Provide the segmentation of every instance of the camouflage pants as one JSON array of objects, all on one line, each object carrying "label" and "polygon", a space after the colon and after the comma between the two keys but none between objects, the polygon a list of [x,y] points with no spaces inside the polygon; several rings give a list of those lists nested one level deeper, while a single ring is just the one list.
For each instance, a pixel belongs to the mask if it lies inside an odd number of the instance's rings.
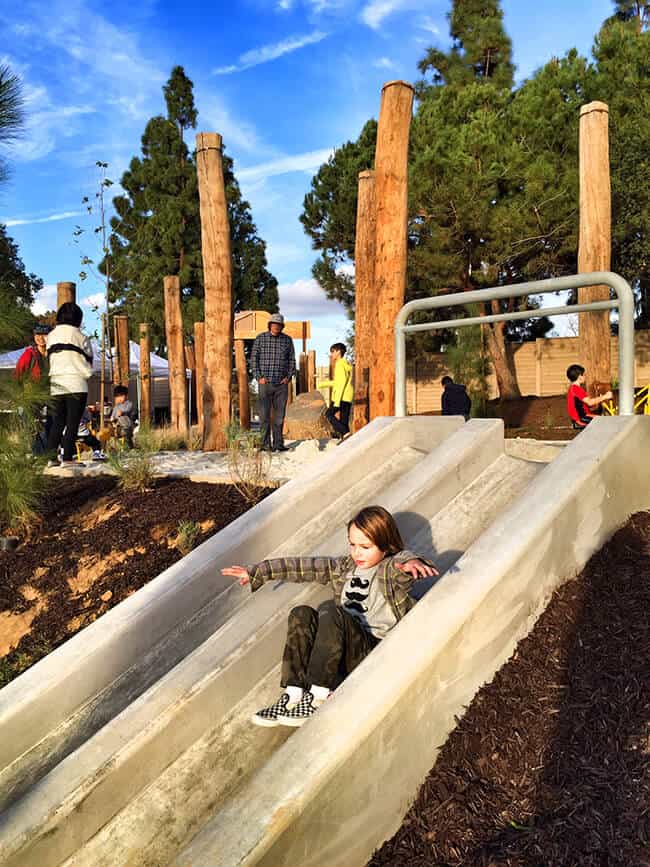
[{"label": "camouflage pants", "polygon": [[307,688],[315,684],[335,689],[350,672],[366,657],[379,641],[354,618],[332,600],[324,603],[316,610],[309,606],[297,606],[289,613],[287,638],[283,656],[281,686],[292,685]]}]

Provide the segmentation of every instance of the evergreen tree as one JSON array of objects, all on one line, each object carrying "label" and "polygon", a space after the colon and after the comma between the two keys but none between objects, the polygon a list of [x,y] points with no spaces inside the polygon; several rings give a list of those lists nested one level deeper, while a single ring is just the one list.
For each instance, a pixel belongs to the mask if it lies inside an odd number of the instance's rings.
[{"label": "evergreen tree", "polygon": [[[24,127],[24,103],[19,79],[6,64],[0,64],[0,146],[4,147],[20,136]],[[7,180],[9,168],[6,159],[0,156],[0,183]]]},{"label": "evergreen tree", "polygon": [[359,172],[369,169],[373,166],[377,132],[377,122],[369,119],[356,142],[349,141],[335,151],[331,158],[319,170],[312,180],[310,192],[305,196],[302,213],[300,219],[307,234],[311,237],[313,249],[318,250],[320,255],[312,269],[312,274],[329,298],[341,302],[350,316],[354,316],[354,283],[352,278],[340,269],[354,260]]},{"label": "evergreen tree", "polygon": [[[112,232],[110,243],[112,296],[122,309],[129,314],[132,330],[142,321],[150,322],[153,346],[159,351],[165,347],[163,280],[165,275],[178,275],[181,281],[183,318],[187,330],[203,316],[203,286],[199,202],[195,159],[185,143],[186,131],[195,128],[197,116],[193,98],[193,86],[181,67],[175,67],[164,89],[168,115],[151,118],[142,137],[142,156],[133,158],[121,181],[125,194],[114,199],[116,215],[111,221]],[[243,199],[233,171],[232,159],[224,155],[224,173],[231,231],[235,309],[278,309],[277,281],[268,271],[264,243],[257,235],[248,203]]]},{"label": "evergreen tree", "polygon": [[4,351],[22,346],[27,342],[34,319],[30,311],[36,293],[43,288],[42,280],[32,273],[27,273],[18,252],[17,245],[7,233],[4,225],[0,224],[0,350]]},{"label": "evergreen tree", "polygon": [[612,269],[622,274],[632,285],[637,299],[637,327],[650,327],[650,37],[650,3],[624,2],[618,1],[617,13],[605,23],[596,40],[594,48],[597,75],[592,98],[605,101],[609,106],[611,181],[612,196]]}]

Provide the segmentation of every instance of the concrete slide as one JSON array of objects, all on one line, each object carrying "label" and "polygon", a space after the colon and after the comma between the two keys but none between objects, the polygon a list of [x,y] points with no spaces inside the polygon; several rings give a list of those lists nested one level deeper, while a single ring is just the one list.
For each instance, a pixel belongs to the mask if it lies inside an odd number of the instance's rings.
[{"label": "concrete slide", "polygon": [[[598,419],[567,448],[505,448],[501,421],[413,418],[379,419],[43,660],[0,692],[0,865],[282,865],[361,865],[397,827],[458,714],[528,632],[556,585],[573,576],[632,511],[650,506],[650,467],[636,458],[650,445],[650,420],[641,417]],[[359,508],[374,501],[394,511],[408,546],[436,559],[444,574],[431,586],[419,584],[420,603],[337,691],[335,697],[303,729],[258,729],[247,722],[250,712],[276,696],[287,611],[297,603],[317,604],[329,591],[309,585],[271,584],[254,595],[220,577],[219,566],[283,554],[339,554],[345,550],[345,521]]]}]

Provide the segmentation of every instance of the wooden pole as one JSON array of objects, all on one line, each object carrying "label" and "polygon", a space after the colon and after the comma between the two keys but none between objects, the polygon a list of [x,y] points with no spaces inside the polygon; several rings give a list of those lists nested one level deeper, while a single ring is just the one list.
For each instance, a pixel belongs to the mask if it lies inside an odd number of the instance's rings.
[{"label": "wooden pole", "polygon": [[375,267],[374,273],[376,316],[373,344],[373,374],[370,380],[370,417],[394,415],[394,320],[405,299],[407,255],[408,178],[408,148],[414,89],[408,82],[392,81],[383,86],[378,128],[375,163],[376,218]]},{"label": "wooden pole", "polygon": [[151,386],[150,336],[148,323],[140,323],[139,328],[140,364],[140,424],[150,424],[152,413]]},{"label": "wooden pole", "polygon": [[114,368],[114,384],[128,387],[130,370],[130,360],[129,337],[128,316],[124,314],[114,314],[114,327],[116,358],[116,364]]},{"label": "wooden pole", "polygon": [[[611,196],[608,130],[608,105],[601,102],[593,102],[581,107],[580,114],[579,170],[580,184],[580,224],[578,262],[578,272],[609,271],[611,266]],[[589,384],[611,381],[610,319],[609,311],[579,313],[579,332],[580,362],[586,369]],[[610,299],[610,289],[605,286],[582,288],[578,290],[579,303]]]},{"label": "wooden pole", "polygon": [[241,427],[246,430],[250,430],[250,416],[249,385],[247,365],[246,361],[244,341],[240,339],[234,340],[235,346],[235,359],[238,385],[239,407],[239,417]]},{"label": "wooden pole", "polygon": [[188,433],[187,402],[187,387],[180,293],[180,281],[178,276],[165,276],[164,281],[164,299],[165,325],[169,370],[170,408],[172,428],[184,435]]},{"label": "wooden pole", "polygon": [[57,311],[63,303],[67,303],[69,302],[76,303],[76,284],[73,282],[66,281],[57,283]]},{"label": "wooden pole", "polygon": [[307,362],[308,391],[316,390],[316,383],[317,379],[316,374],[316,354],[315,350],[310,350],[307,354],[308,361]]},{"label": "wooden pole", "polygon": [[230,423],[233,334],[232,267],[230,247],[230,233],[225,192],[221,149],[222,137],[215,133],[199,133],[196,138],[197,170],[199,192],[205,301],[205,345],[204,358],[205,376],[203,400],[204,419],[203,446],[204,450],[224,450],[226,446],[226,426]]},{"label": "wooden pole", "polygon": [[369,392],[372,362],[372,340],[377,327],[375,316],[376,308],[374,294],[375,244],[376,224],[375,185],[375,171],[359,172],[355,251],[355,388],[352,430],[356,432],[369,422]]},{"label": "wooden pole", "polygon": [[300,388],[300,393],[305,393],[309,391],[308,378],[308,357],[306,353],[301,353],[299,357],[298,376],[298,380]]},{"label": "wooden pole", "polygon": [[202,438],[203,426],[203,401],[204,379],[204,349],[205,341],[204,322],[195,322],[194,327],[194,347],[196,370],[196,408],[199,434]]}]

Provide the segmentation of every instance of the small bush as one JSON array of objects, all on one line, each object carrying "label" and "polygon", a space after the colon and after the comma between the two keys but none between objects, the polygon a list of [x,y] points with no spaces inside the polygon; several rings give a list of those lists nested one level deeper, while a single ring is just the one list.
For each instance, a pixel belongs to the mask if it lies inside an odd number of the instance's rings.
[{"label": "small bush", "polygon": [[128,451],[122,449],[108,452],[108,463],[118,477],[118,486],[124,491],[138,491],[144,493],[153,487],[155,476],[155,470],[150,452],[146,449],[139,448]]},{"label": "small bush", "polygon": [[181,553],[184,556],[190,553],[195,547],[201,532],[201,528],[197,522],[184,520],[179,522],[177,530],[177,536],[175,546]]},{"label": "small bush", "polygon": [[20,534],[28,531],[39,522],[38,507],[47,486],[47,480],[43,474],[45,460],[32,454],[32,446],[39,422],[38,418],[39,412],[48,399],[47,384],[35,382],[28,378],[18,380],[12,379],[3,382],[0,394],[0,403],[11,411],[2,415],[2,425],[0,429],[0,528],[17,530]]},{"label": "small bush", "polygon": [[233,486],[237,489],[247,503],[253,505],[259,501],[261,494],[261,489],[274,486],[274,482],[270,479],[269,474],[271,463],[271,453],[260,450],[260,442],[259,435],[242,429],[236,422],[232,422],[225,427],[227,446],[227,459]]}]

